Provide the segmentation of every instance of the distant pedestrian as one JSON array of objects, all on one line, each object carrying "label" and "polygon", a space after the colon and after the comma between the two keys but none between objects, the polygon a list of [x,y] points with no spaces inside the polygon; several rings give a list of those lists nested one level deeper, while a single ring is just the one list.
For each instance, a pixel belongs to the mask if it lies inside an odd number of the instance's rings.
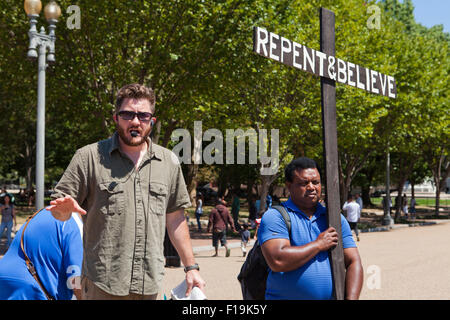
[{"label": "distant pedestrian", "polygon": [[226,250],[226,257],[230,257],[230,250],[227,245],[226,235],[227,231],[228,225],[229,224],[234,233],[236,230],[232,218],[229,211],[222,203],[219,198],[218,204],[212,209],[209,218],[208,228],[208,232],[212,232],[212,244],[215,249],[215,254],[212,256],[214,257],[218,256],[218,245],[219,239],[222,246],[224,246]]},{"label": "distant pedestrian", "polygon": [[357,225],[360,219],[361,209],[361,207],[354,200],[352,195],[350,194],[348,197],[347,201],[345,202],[343,206],[343,210],[347,212],[347,221],[349,222],[350,228],[350,229],[355,231],[355,236],[356,234],[357,241],[360,241],[359,236],[359,232],[358,227]]},{"label": "distant pedestrian", "polygon": [[196,207],[195,214],[197,222],[199,232],[202,232],[201,224],[200,219],[203,213],[203,197],[201,193],[199,193],[196,198]]},{"label": "distant pedestrian", "polygon": [[362,213],[363,205],[363,201],[359,193],[356,193],[355,196],[355,201],[358,205],[359,204],[361,211]]},{"label": "distant pedestrian", "polygon": [[416,218],[416,200],[414,196],[412,196],[410,202],[410,208],[411,218],[414,219]]},{"label": "distant pedestrian", "polygon": [[27,193],[28,203],[28,207],[33,206],[35,197],[35,192],[33,188],[32,188],[28,190],[27,189],[26,195]]},{"label": "distant pedestrian", "polygon": [[402,201],[402,210],[404,214],[406,219],[408,218],[408,203],[406,194],[403,194]]},{"label": "distant pedestrian", "polygon": [[266,197],[266,209],[265,209],[266,211],[270,208],[272,207],[272,198],[270,194],[269,193]]},{"label": "distant pedestrian", "polygon": [[6,189],[5,190],[5,186],[0,193],[0,204],[5,204],[4,199],[5,196],[8,195],[9,195],[10,199],[10,203],[15,204],[15,198],[12,194],[8,193]]},{"label": "distant pedestrian", "polygon": [[2,218],[1,217],[0,232],[0,239],[3,235],[6,228],[7,242],[6,247],[9,248],[11,241],[11,233],[15,228],[17,224],[16,219],[16,212],[14,206],[11,201],[11,196],[8,192],[4,197],[4,204],[0,206],[0,210]]},{"label": "distant pedestrian", "polygon": [[262,220],[262,217],[261,217],[259,218],[258,218],[254,220],[255,224],[255,228],[254,228],[255,230],[253,238],[255,241],[257,238],[258,230]]},{"label": "distant pedestrian", "polygon": [[248,229],[248,224],[244,223],[243,225],[243,229],[240,230],[241,236],[241,248],[243,255],[243,257],[245,257],[247,252],[246,248],[250,238],[250,233]]}]

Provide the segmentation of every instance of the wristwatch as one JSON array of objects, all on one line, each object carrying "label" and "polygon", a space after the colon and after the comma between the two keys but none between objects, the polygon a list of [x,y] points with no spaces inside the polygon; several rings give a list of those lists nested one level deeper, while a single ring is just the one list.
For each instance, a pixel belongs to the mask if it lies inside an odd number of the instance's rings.
[{"label": "wristwatch", "polygon": [[189,271],[193,270],[197,270],[199,271],[200,269],[198,264],[196,262],[195,264],[188,266],[187,265],[184,269],[184,272],[187,273]]}]

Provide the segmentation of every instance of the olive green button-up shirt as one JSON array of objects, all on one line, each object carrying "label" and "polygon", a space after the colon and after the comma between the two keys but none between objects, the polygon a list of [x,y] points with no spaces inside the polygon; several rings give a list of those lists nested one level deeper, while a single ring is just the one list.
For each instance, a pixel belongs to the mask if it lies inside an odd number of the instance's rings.
[{"label": "olive green button-up shirt", "polygon": [[165,214],[190,206],[190,201],[180,165],[177,158],[171,151],[149,141],[151,146],[137,169],[134,164],[119,148],[119,138],[117,132],[111,138],[80,148],[75,154],[52,195],[53,199],[69,195],[73,197],[87,213],[83,218],[84,225],[83,232],[83,273],[101,289],[112,295],[124,296],[133,293],[149,295],[159,293],[164,273],[164,262],[163,245],[165,233]]}]

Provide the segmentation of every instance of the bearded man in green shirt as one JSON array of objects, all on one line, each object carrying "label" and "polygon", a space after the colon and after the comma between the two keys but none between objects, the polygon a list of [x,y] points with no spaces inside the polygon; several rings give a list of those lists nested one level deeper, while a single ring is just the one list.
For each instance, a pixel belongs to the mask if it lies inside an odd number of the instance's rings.
[{"label": "bearded man in green shirt", "polygon": [[199,273],[199,267],[195,262],[188,227],[184,217],[184,209],[190,206],[190,200],[178,159],[171,151],[151,142],[149,136],[156,120],[153,116],[155,112],[155,96],[151,89],[139,84],[129,84],[120,89],[117,95],[113,119],[116,124],[116,132],[108,139],[83,147],[77,151],[56,187],[48,208],[58,220],[68,220],[74,211],[82,215],[84,224],[83,233],[83,243],[84,251],[81,286],[83,299],[155,299],[161,288],[164,271],[163,245],[166,226],[170,238],[185,267],[187,287],[186,296],[196,286],[204,290],[205,283]]}]

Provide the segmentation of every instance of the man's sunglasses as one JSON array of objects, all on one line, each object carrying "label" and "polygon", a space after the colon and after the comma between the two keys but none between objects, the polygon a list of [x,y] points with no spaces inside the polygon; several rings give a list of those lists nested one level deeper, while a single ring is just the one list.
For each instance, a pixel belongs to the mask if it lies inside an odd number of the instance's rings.
[{"label": "man's sunglasses", "polygon": [[145,122],[150,121],[152,117],[152,113],[146,112],[139,112],[125,111],[121,111],[116,114],[125,120],[132,120],[137,116],[139,120]]}]

